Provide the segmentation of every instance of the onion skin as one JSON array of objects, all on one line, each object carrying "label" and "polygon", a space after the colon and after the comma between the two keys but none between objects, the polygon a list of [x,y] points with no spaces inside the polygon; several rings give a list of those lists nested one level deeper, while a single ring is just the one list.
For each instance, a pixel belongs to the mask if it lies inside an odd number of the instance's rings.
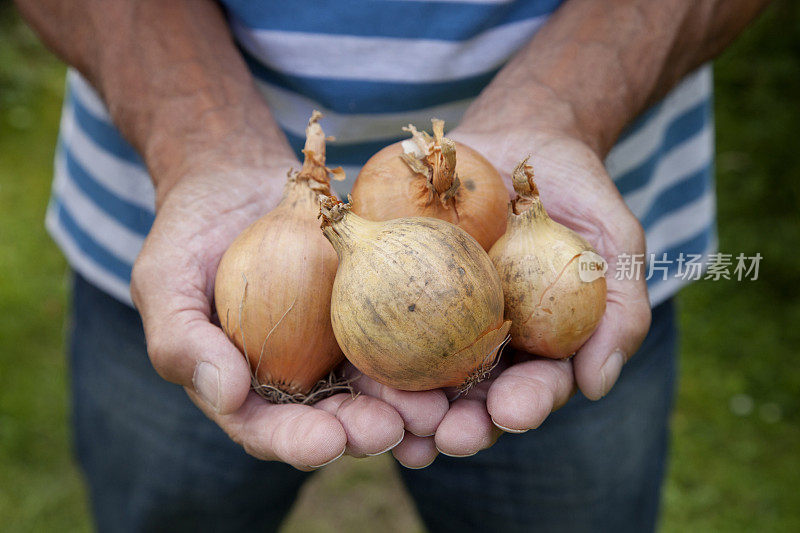
[{"label": "onion skin", "polygon": [[503,319],[503,297],[499,279],[487,255],[475,240],[458,227],[434,218],[404,218],[383,222],[368,221],[350,212],[347,207],[328,198],[322,205],[323,231],[339,255],[340,262],[333,287],[331,303],[331,319],[335,335],[347,358],[364,374],[381,383],[400,390],[415,391],[451,386],[466,388],[480,380],[496,360],[507,337],[510,323]]},{"label": "onion skin", "polygon": [[299,401],[344,358],[330,324],[330,296],[338,262],[337,256],[319,230],[317,197],[321,193],[330,194],[328,171],[324,166],[324,135],[316,122],[320,115],[315,112],[307,129],[306,162],[300,172],[289,178],[279,205],[243,231],[224,254],[218,268],[215,285],[215,303],[222,328],[248,360],[253,374],[254,387],[258,393],[266,388],[278,390],[288,396],[297,396],[293,400],[278,394],[282,401]]},{"label": "onion skin", "polygon": [[[509,198],[508,191],[496,169],[479,153],[468,146],[442,138],[453,145],[454,174],[447,176],[449,169],[428,168],[426,173],[415,172],[402,156],[409,140],[387,146],[371,157],[359,173],[352,190],[352,211],[362,217],[375,221],[382,221],[405,217],[431,217],[447,221],[460,227],[475,238],[485,250],[489,250],[493,243],[505,232],[506,220],[506,208]],[[434,120],[434,132],[438,130],[440,122]],[[413,127],[409,126],[410,131],[418,133]]]},{"label": "onion skin", "polygon": [[606,282],[603,276],[587,283],[580,278],[578,257],[585,252],[596,252],[588,242],[575,232],[551,219],[544,209],[532,180],[532,170],[525,159],[514,172],[514,185],[519,195],[508,207],[508,230],[495,244],[489,253],[501,280],[505,297],[505,318],[512,320],[510,346],[541,356],[558,359],[568,357],[579,349],[596,329],[605,311],[606,299]]}]

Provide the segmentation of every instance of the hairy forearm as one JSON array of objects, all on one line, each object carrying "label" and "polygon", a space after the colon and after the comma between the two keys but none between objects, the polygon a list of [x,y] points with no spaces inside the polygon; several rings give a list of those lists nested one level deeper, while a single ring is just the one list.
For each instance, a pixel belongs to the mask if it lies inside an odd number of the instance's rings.
[{"label": "hairy forearm", "polygon": [[134,2],[123,0],[17,0],[20,10],[50,48],[68,63],[76,67],[99,92],[107,105],[113,120],[123,134],[143,156],[158,187],[163,190],[201,154],[243,138],[258,140],[243,157],[290,157],[290,150],[259,94],[242,58],[236,49],[220,7],[212,0],[142,0]]},{"label": "hairy forearm", "polygon": [[529,44],[496,77],[467,116],[475,123],[485,120],[493,101],[515,111],[507,117],[509,121],[536,123],[541,127],[568,131],[581,137],[601,155],[607,153],[623,128],[647,107],[665,95],[684,75],[722,51],[769,1],[761,0],[568,0],[548,21]]}]

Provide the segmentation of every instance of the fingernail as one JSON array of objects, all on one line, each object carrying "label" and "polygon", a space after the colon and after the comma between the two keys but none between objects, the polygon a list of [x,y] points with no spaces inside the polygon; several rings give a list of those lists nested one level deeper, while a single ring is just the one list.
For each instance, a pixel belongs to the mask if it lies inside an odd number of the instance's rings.
[{"label": "fingernail", "polygon": [[215,411],[219,411],[220,395],[219,370],[214,364],[206,362],[201,362],[197,364],[192,380],[195,391],[199,394],[204,401],[212,407]]},{"label": "fingernail", "polygon": [[405,436],[405,431],[403,431],[403,433],[398,441],[392,445],[385,449],[379,452],[370,454],[370,453],[364,454],[367,456],[377,456],[387,452],[391,450],[397,446],[401,443]]},{"label": "fingernail", "polygon": [[603,365],[600,370],[601,378],[601,386],[602,392],[601,396],[605,396],[609,392],[616,382],[624,364],[624,355],[620,350],[616,350],[611,354]]},{"label": "fingernail", "polygon": [[521,434],[526,432],[530,429],[514,429],[505,427],[499,424],[492,419],[493,424],[498,428],[505,432],[516,434]]},{"label": "fingernail", "polygon": [[440,449],[437,446],[437,451],[443,455],[454,458],[463,458],[470,457],[477,454],[478,453],[477,451],[473,453],[460,455],[455,454],[451,454],[444,452]]},{"label": "fingernail", "polygon": [[316,469],[321,468],[334,462],[339,459],[344,455],[345,451],[344,448],[341,453],[335,457],[328,461],[319,465],[309,465],[309,468]]},{"label": "fingernail", "polygon": [[432,464],[435,460],[435,456],[430,462],[424,465],[420,466],[410,466],[405,464],[398,460],[397,461],[400,465],[407,469],[413,470],[417,470],[426,468]]}]

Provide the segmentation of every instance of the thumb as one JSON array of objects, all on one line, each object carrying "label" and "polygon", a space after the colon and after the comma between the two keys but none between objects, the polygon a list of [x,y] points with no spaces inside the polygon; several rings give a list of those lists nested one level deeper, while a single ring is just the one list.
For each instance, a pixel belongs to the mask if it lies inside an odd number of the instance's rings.
[{"label": "thumb", "polygon": [[619,377],[623,366],[641,345],[650,327],[651,312],[645,283],[636,280],[628,281],[609,280],[606,311],[597,329],[593,335],[575,355],[573,362],[576,381],[583,394],[591,400],[598,400],[608,393]]},{"label": "thumb", "polygon": [[[574,356],[573,365],[576,382],[582,393],[591,400],[598,400],[607,394],[617,381],[623,366],[638,349],[648,332],[651,320],[651,313],[646,280],[636,268],[630,276],[607,276],[606,310],[595,332]],[[615,192],[616,200],[606,203],[606,208],[599,212],[604,213],[604,219],[596,224],[601,230],[597,241],[599,253],[608,260],[608,272],[618,272],[622,255],[643,255],[646,248],[645,233],[640,223],[622,202],[619,194]]]},{"label": "thumb", "polygon": [[149,357],[158,374],[165,379],[193,390],[217,413],[225,414],[234,412],[243,404],[250,388],[250,369],[245,359],[220,328],[210,323],[210,304],[206,295],[199,288],[205,284],[192,282],[189,271],[194,271],[199,279],[202,269],[183,270],[186,277],[177,278],[160,265],[173,263],[169,261],[153,261],[143,254],[135,264],[131,284],[132,298],[142,318]]}]

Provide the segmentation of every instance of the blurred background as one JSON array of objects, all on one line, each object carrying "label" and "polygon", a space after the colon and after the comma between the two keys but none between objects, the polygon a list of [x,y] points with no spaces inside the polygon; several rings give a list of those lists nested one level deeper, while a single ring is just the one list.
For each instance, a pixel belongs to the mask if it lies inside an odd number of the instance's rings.
[{"label": "blurred background", "polygon": [[[758,281],[696,282],[678,296],[681,326],[681,383],[674,417],[671,460],[664,496],[661,531],[800,531],[800,290],[800,2],[779,0],[716,62],[717,185],[720,252],[763,256]],[[0,531],[85,531],[90,529],[86,494],[72,458],[63,338],[67,301],[65,263],[43,226],[66,68],[37,42],[7,0],[0,0],[0,393]],[[343,459],[322,471],[307,485],[284,527],[285,532],[370,530],[423,531],[423,527],[397,477],[393,460],[386,456],[360,460]]]}]

